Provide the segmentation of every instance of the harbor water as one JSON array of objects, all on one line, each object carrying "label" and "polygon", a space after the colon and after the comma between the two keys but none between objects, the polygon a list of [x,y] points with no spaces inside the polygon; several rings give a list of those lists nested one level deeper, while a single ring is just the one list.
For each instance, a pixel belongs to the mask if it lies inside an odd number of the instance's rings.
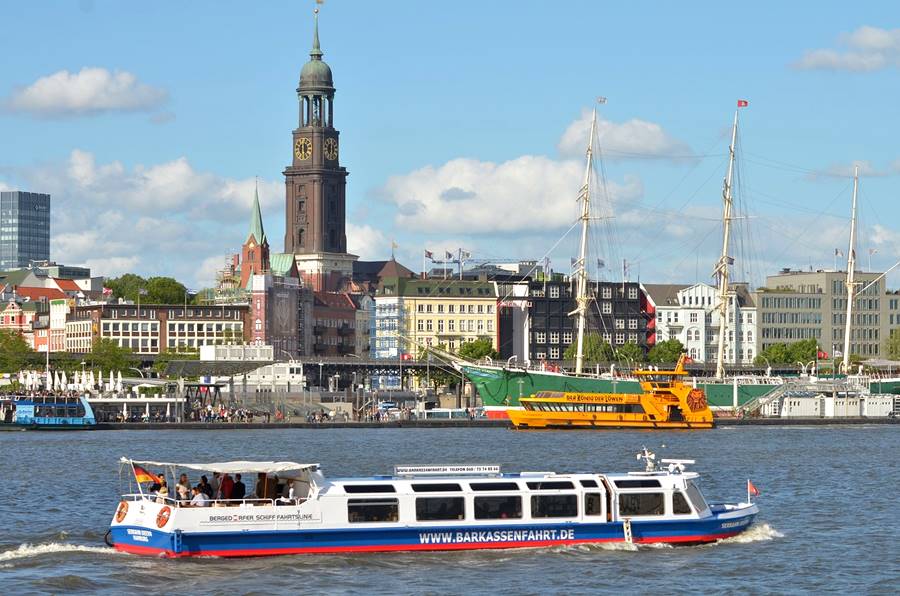
[{"label": "harbor water", "polygon": [[[900,473],[900,433],[896,426],[735,427],[699,432],[516,432],[498,428],[408,429],[306,429],[190,431],[0,432],[0,520],[0,580],[6,593],[218,593],[241,594],[336,593],[525,594],[623,592],[831,592],[894,593],[900,583],[900,518],[896,498]],[[200,462],[239,459],[282,460],[322,463],[326,477],[389,473],[396,464],[478,463],[501,464],[505,470],[622,471],[639,469],[634,456],[644,444],[662,457],[695,458],[707,500],[745,500],[748,477],[761,492],[759,521],[747,534],[712,545],[681,547],[580,546],[525,550],[269,557],[250,559],[158,559],[115,553],[102,540],[118,501],[120,483],[118,458],[125,455],[139,459]]]}]

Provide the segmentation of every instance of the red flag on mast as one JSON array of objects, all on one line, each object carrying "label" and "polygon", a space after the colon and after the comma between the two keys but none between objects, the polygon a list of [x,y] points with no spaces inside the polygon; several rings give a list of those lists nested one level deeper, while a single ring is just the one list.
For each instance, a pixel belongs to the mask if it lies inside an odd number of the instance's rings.
[{"label": "red flag on mast", "polygon": [[744,107],[748,107],[749,105],[749,101],[747,100],[740,99],[738,100],[737,101],[737,107],[739,108]]},{"label": "red flag on mast", "polygon": [[758,497],[760,494],[759,490],[758,490],[752,482],[748,479],[747,484],[747,486],[748,494],[754,496]]}]

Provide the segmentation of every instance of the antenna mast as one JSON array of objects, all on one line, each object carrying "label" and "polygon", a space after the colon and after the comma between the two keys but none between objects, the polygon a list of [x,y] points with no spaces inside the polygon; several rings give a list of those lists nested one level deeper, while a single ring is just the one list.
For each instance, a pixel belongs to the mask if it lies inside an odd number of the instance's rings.
[{"label": "antenna mast", "polygon": [[722,253],[715,271],[717,275],[719,284],[719,303],[717,308],[720,318],[717,357],[716,377],[721,379],[725,377],[724,362],[725,341],[729,300],[729,266],[733,260],[728,255],[733,202],[732,187],[735,154],[736,134],[738,122],[738,110],[735,110],[731,140],[729,150],[729,164],[723,188],[723,242]]},{"label": "antenna mast", "polygon": [[857,165],[854,170],[854,180],[852,200],[850,240],[848,255],[847,275],[845,284],[847,292],[847,304],[844,337],[844,348],[842,364],[842,370],[845,374],[849,372],[850,360],[850,348],[853,307],[856,283],[854,279],[855,275],[856,257],[855,253],[857,222],[858,171],[859,169]]},{"label": "antenna mast", "polygon": [[588,226],[590,218],[590,195],[593,164],[593,148],[596,129],[596,107],[593,112],[589,142],[586,154],[586,168],[584,182],[579,197],[582,202],[581,225],[582,230],[580,244],[579,257],[575,273],[577,282],[576,307],[572,314],[577,314],[577,335],[575,373],[580,375],[583,371],[583,360],[584,336],[589,300],[587,293],[587,274],[586,259]]}]

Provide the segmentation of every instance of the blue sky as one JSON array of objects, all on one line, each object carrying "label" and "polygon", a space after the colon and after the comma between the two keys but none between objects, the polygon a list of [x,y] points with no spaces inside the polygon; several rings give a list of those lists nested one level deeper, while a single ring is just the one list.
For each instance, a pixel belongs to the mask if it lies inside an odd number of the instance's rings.
[{"label": "blue sky", "polygon": [[[418,270],[424,250],[468,249],[475,258],[542,258],[575,220],[586,113],[599,95],[609,100],[598,108],[614,219],[602,228],[596,251],[610,266],[600,275],[618,280],[621,258],[629,261],[629,278],[658,283],[707,281],[719,247],[720,196],[730,122],[737,98],[751,101],[741,115],[739,198],[749,217],[739,222],[735,245],[737,276],[758,283],[782,267],[832,267],[835,247],[846,253],[851,163],[861,164],[860,265],[884,269],[900,258],[895,188],[900,170],[896,108],[900,60],[900,8],[884,3],[793,3],[429,2],[328,0],[321,8],[320,39],[337,88],[335,122],[341,133],[342,162],[348,169],[349,248],[366,259],[385,258],[395,238],[398,258]],[[258,175],[267,231],[275,251],[283,249],[283,168],[289,161],[297,110],[294,88],[310,48],[314,2],[180,2],[128,3],[84,0],[77,2],[0,2],[0,21],[8,24],[0,41],[0,187],[53,193],[53,259],[92,265],[98,274],[171,274],[195,288],[210,283],[214,271],[246,236],[254,179]],[[567,272],[576,239],[571,233],[549,253],[554,268]]]}]

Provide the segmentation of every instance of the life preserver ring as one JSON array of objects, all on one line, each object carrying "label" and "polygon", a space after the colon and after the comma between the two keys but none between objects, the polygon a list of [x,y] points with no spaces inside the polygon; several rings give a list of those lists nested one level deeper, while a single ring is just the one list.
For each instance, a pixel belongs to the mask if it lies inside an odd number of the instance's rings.
[{"label": "life preserver ring", "polygon": [[688,393],[687,402],[690,409],[695,412],[707,408],[708,404],[703,390],[695,388]]},{"label": "life preserver ring", "polygon": [[164,527],[168,522],[170,518],[171,514],[171,508],[168,506],[164,506],[158,513],[156,519],[157,526],[160,528]]},{"label": "life preserver ring", "polygon": [[128,509],[128,503],[125,501],[121,501],[117,509],[115,516],[115,520],[117,523],[121,523],[127,515]]}]

